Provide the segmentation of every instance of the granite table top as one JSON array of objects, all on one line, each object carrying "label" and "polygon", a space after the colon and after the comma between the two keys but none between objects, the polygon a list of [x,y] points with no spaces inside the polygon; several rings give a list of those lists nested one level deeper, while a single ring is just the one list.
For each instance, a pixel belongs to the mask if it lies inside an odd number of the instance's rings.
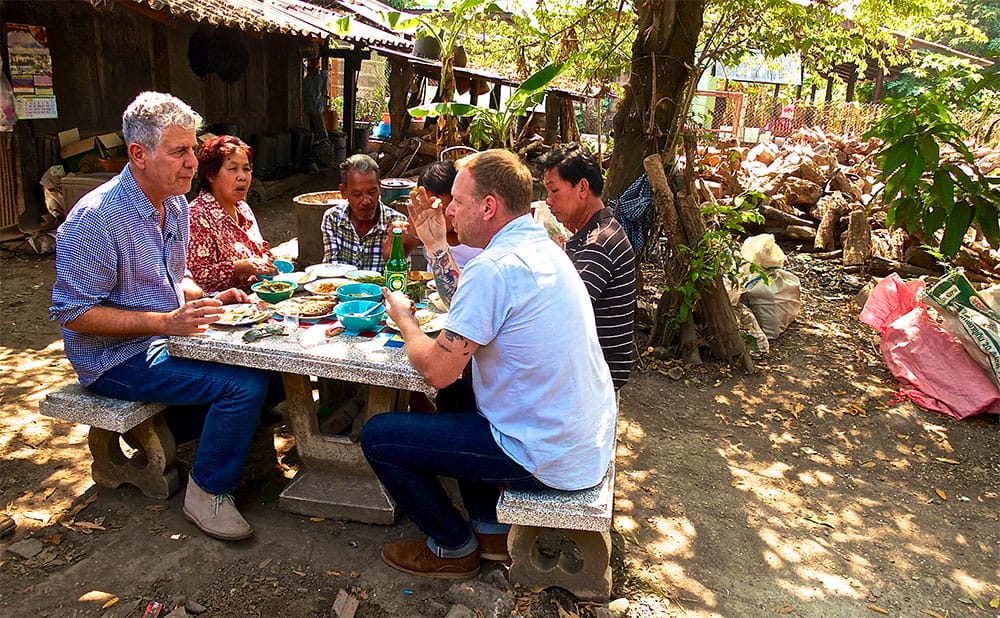
[{"label": "granite table top", "polygon": [[196,336],[170,337],[167,346],[168,352],[174,356],[276,371],[336,379],[403,390],[420,391],[432,396],[436,392],[410,364],[403,351],[401,338],[392,331],[360,335],[345,332],[331,337],[326,334],[331,324],[319,323],[298,327],[284,326],[287,335],[266,337],[253,342],[244,342],[243,337],[250,327],[211,327],[205,332]]}]

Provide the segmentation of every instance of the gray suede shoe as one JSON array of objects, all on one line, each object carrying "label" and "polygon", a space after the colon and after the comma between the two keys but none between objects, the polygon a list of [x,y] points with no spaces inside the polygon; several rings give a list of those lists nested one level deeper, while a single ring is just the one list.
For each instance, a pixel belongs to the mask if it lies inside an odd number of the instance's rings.
[{"label": "gray suede shoe", "polygon": [[185,498],[183,510],[185,517],[207,535],[216,538],[229,541],[246,539],[253,534],[252,528],[239,512],[235,506],[232,495],[228,494],[211,495],[203,490],[189,477]]}]

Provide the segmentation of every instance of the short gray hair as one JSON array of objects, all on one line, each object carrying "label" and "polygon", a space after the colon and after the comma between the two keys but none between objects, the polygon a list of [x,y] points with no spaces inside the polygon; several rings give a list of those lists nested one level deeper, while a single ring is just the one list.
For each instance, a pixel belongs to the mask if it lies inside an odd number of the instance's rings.
[{"label": "short gray hair", "polygon": [[122,116],[122,128],[125,144],[136,143],[150,150],[154,150],[160,145],[164,128],[175,126],[198,131],[204,119],[188,105],[173,95],[150,91],[140,93],[128,106]]},{"label": "short gray hair", "polygon": [[365,174],[373,172],[380,177],[380,169],[377,162],[372,158],[365,154],[354,154],[343,161],[340,165],[340,169],[342,173],[341,178],[346,179],[348,172],[352,171]]}]

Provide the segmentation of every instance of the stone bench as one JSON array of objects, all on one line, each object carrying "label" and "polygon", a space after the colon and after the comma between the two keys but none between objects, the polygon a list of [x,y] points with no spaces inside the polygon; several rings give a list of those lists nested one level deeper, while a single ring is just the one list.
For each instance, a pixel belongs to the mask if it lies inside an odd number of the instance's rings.
[{"label": "stone bench", "polygon": [[512,525],[508,538],[508,550],[512,560],[509,573],[511,581],[524,585],[544,587],[558,586],[585,600],[606,601],[610,598],[612,579],[610,564],[611,550],[611,530],[614,495],[614,463],[613,459],[602,482],[593,488],[577,491],[561,491],[555,490],[533,491],[503,490],[497,506],[497,521]]},{"label": "stone bench", "polygon": [[[94,460],[91,469],[93,482],[104,487],[115,488],[125,483],[136,486],[147,496],[164,500],[179,488],[179,477],[176,465],[176,442],[162,414],[167,404],[119,400],[97,394],[75,382],[48,394],[38,407],[42,415],[91,426],[87,441]],[[121,439],[138,452],[129,457],[122,451]]]}]

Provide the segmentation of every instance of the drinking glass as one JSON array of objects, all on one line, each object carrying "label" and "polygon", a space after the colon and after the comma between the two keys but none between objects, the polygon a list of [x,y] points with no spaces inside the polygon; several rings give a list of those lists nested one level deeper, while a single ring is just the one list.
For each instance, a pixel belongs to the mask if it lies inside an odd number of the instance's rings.
[{"label": "drinking glass", "polygon": [[291,304],[284,309],[284,323],[289,336],[293,340],[298,340],[300,323],[300,310],[298,306],[293,304]]}]

